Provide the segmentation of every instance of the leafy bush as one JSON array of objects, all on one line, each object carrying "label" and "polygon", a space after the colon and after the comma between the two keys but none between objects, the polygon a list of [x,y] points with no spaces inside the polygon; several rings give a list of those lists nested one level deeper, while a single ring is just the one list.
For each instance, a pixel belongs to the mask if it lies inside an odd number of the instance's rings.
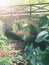
[{"label": "leafy bush", "polygon": [[[16,32],[17,30],[21,30],[27,33],[29,33],[29,34],[35,34],[38,33],[38,29],[36,28],[36,26],[28,22],[24,22],[24,21],[18,23],[14,23],[11,25],[11,31]],[[36,30],[36,31],[35,30]],[[34,31],[35,31],[35,32]]]},{"label": "leafy bush", "polygon": [[0,58],[0,62],[4,62],[6,65],[6,63],[10,63],[11,64],[12,63],[12,59],[9,57],[3,57],[5,58]]},{"label": "leafy bush", "polygon": [[[41,41],[41,44],[44,40],[45,43],[43,44],[46,44],[46,50],[45,48],[44,52],[42,52],[41,56],[41,60],[43,64],[44,65],[49,65],[49,18],[48,20],[47,16],[44,16],[43,18],[42,16],[39,26],[41,30],[41,31],[37,36],[36,40],[35,40],[39,45]],[[41,65],[42,65],[42,64],[41,63]]]},{"label": "leafy bush", "polygon": [[[42,48],[44,44],[45,45],[46,43],[46,49],[43,50],[45,51],[41,51],[41,50],[39,46],[38,47],[34,48],[33,44],[33,43],[28,44],[30,45],[26,45],[23,51],[24,51],[23,54],[24,58],[27,60],[28,64],[26,65],[49,65],[49,24],[47,16],[45,16],[41,18],[39,25],[41,31],[40,32],[37,36],[35,40],[35,41],[38,45],[40,45],[38,44],[43,45],[41,46]],[[35,43],[34,44],[37,45]],[[44,43],[43,42],[44,40]],[[42,43],[43,43],[43,44],[42,44]]]},{"label": "leafy bush", "polygon": [[42,17],[39,25],[42,31],[37,35],[36,42],[48,41],[49,43],[49,38],[48,40],[49,36],[49,19],[45,16],[43,17]]},{"label": "leafy bush", "polygon": [[9,40],[5,35],[0,35],[0,45],[4,44],[8,44]]}]

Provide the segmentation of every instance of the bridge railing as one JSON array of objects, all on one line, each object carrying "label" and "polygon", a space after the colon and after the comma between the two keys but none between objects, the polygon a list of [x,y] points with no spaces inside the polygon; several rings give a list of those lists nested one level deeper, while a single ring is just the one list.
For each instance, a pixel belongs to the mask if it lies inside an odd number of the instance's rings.
[{"label": "bridge railing", "polygon": [[3,15],[7,14],[11,15],[22,14],[27,14],[31,15],[33,13],[47,13],[48,12],[49,14],[49,3],[39,3],[35,4],[29,4],[21,5],[9,6],[10,7],[6,6],[1,8],[0,6],[0,15],[5,14]]}]

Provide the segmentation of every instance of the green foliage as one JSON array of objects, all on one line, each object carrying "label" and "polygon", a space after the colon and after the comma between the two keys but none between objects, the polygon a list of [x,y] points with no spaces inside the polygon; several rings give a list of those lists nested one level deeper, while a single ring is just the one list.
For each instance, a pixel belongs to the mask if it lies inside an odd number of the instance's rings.
[{"label": "green foliage", "polygon": [[8,62],[8,64],[12,64],[12,59],[9,57],[3,57],[5,58],[0,58],[0,62],[2,62],[6,65]]},{"label": "green foliage", "polygon": [[[28,22],[23,22],[25,21],[14,24],[16,23],[13,23],[12,28],[13,27],[11,30],[13,32],[17,34],[18,34],[19,37],[25,41],[29,42],[27,43],[31,43],[34,42],[32,41],[36,39],[35,38],[36,34],[37,36],[38,30],[35,25],[32,24]],[[18,30],[20,33],[19,35],[17,32]],[[14,25],[16,26],[14,27],[13,28]],[[17,28],[16,29],[16,27],[17,27]],[[22,32],[21,33],[21,31],[22,31]]]},{"label": "green foliage", "polygon": [[[47,45],[45,50],[43,51],[40,50],[40,47],[38,47],[35,49],[32,42],[30,45],[26,45],[25,49],[24,47],[24,51],[23,55],[24,53],[24,58],[27,60],[28,64],[26,65],[49,65],[49,44],[48,46],[49,42],[49,22],[47,16],[45,16],[41,18],[39,26],[41,31],[37,36],[36,40],[34,40],[38,43],[36,44],[40,43],[41,44],[40,42],[45,41]],[[48,41],[48,42],[47,43],[47,41]],[[43,47],[43,46],[42,45],[42,47]]]},{"label": "green foliage", "polygon": [[43,61],[41,60],[44,54],[45,53],[41,51],[39,47],[38,47],[35,49],[34,50],[33,44],[29,44],[31,45],[27,45],[24,50],[24,58],[27,60],[28,64],[26,65],[41,65],[42,64],[43,65]]},{"label": "green foliage", "polygon": [[47,46],[44,52],[42,52],[41,56],[41,60],[44,65],[49,65],[49,18],[48,20],[47,16],[45,16],[41,18],[39,26],[41,30],[41,32],[37,35],[36,42],[38,43],[44,41],[45,41]]},{"label": "green foliage", "polygon": [[27,3],[32,4],[37,3],[46,2],[46,0],[27,0],[26,4]]},{"label": "green foliage", "polygon": [[[34,48],[33,43],[34,42],[30,43],[32,42],[29,42],[30,39],[30,41],[34,38],[32,36],[33,34],[38,36],[37,37],[36,40],[37,43],[44,41],[46,41],[46,45],[48,40],[48,44],[49,42],[49,37],[48,39],[49,35],[49,25],[48,21],[49,23],[47,16],[45,16],[41,18],[39,26],[41,30],[41,31],[38,35],[36,34],[38,33],[36,27],[35,28],[32,24],[24,22],[19,23],[15,24],[15,23],[11,25],[13,25],[11,29],[11,31],[16,32],[17,30],[21,30],[27,33],[27,35],[17,35],[24,40],[28,41],[28,44],[26,44],[26,45],[22,52],[22,56],[21,54],[16,54],[16,55],[13,59],[10,57],[8,57],[0,58],[0,62],[2,62],[6,65],[8,65],[12,64],[12,60],[14,60],[19,63],[19,62],[23,62],[21,60],[24,56],[24,59],[29,63],[26,65],[49,65],[49,46],[47,45],[46,49],[43,51],[40,50],[40,47]],[[0,37],[1,42],[0,40],[0,43],[1,45],[5,43],[6,45],[9,41],[8,38],[6,36],[2,35]],[[41,44],[42,43],[40,43],[40,44]],[[42,47],[43,47],[43,46],[42,45]]]},{"label": "green foliage", "polygon": [[0,35],[0,45],[5,44],[7,44],[9,41],[9,39],[4,35]]},{"label": "green foliage", "polygon": [[49,37],[49,19],[45,16],[43,16],[40,21],[39,26],[42,31],[38,34],[36,40],[34,41],[39,42],[41,42],[45,40],[45,39],[48,40],[45,38]]},{"label": "green foliage", "polygon": [[[8,47],[7,47],[9,43],[9,39],[5,35],[0,35],[0,45],[3,50],[3,53],[5,53],[6,56],[6,52],[8,54],[7,49]],[[11,64],[11,60],[10,57],[4,57],[2,58],[0,57],[0,64],[3,65],[5,64],[5,65],[8,65],[8,64],[10,65]],[[7,64],[7,63],[9,63]]]},{"label": "green foliage", "polygon": [[35,49],[34,49],[32,44],[27,46],[26,46],[24,50],[25,51],[24,58],[27,60],[28,64],[26,65],[49,65],[49,46],[45,49],[47,50],[41,51],[39,47],[38,47]]},{"label": "green foliage", "polygon": [[[34,27],[36,26],[30,23],[26,22],[21,21],[23,22],[18,23],[14,23],[10,26],[13,26],[11,27],[11,31],[17,32],[15,31],[20,30],[21,30],[25,32],[31,34],[39,32],[38,31],[36,27]],[[35,32],[33,32],[34,30]],[[36,30],[37,31],[35,31],[35,30]]]},{"label": "green foliage", "polygon": [[26,46],[24,50],[25,51],[24,55],[25,53],[24,58],[27,60],[28,64],[26,65],[34,65],[32,64],[36,65],[36,52],[35,52],[32,44],[27,46]]},{"label": "green foliage", "polygon": [[37,36],[37,37],[35,41],[39,43],[40,42],[41,42],[46,39],[49,35],[47,31],[41,31]]},{"label": "green foliage", "polygon": [[43,16],[43,18],[42,16],[39,24],[39,28],[40,27],[44,28],[44,26],[48,25],[48,20],[47,16]]},{"label": "green foliage", "polygon": [[12,23],[14,24],[11,24],[10,30],[14,32],[16,32],[18,29],[18,25],[16,23]]},{"label": "green foliage", "polygon": [[42,57],[42,62],[43,60],[44,65],[49,65],[49,51],[45,51],[45,52]]}]

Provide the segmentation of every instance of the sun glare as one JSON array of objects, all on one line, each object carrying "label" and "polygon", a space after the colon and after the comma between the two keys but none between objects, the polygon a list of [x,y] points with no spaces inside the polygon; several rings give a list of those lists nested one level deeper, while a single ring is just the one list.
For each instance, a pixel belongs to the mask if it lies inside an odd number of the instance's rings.
[{"label": "sun glare", "polygon": [[12,4],[12,0],[0,0],[0,7],[9,6]]},{"label": "sun glare", "polygon": [[9,6],[19,4],[26,3],[27,1],[28,0],[22,1],[24,0],[0,0],[0,7]]}]

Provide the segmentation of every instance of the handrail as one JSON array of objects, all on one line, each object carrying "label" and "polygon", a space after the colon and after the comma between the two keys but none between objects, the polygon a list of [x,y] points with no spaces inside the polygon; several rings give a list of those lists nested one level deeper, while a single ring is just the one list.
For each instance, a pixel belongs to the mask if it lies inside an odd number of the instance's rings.
[{"label": "handrail", "polygon": [[[17,14],[26,14],[24,13],[28,14],[28,12],[31,16],[32,13],[43,13],[43,12],[47,13],[48,12],[49,14],[49,3],[47,1],[46,3],[42,3],[30,4],[18,5],[8,6],[4,6],[8,8],[0,10],[0,15],[3,14],[12,14],[10,15]],[[43,6],[42,7],[42,5],[43,5]],[[45,9],[45,7],[46,7],[46,8]]]}]

